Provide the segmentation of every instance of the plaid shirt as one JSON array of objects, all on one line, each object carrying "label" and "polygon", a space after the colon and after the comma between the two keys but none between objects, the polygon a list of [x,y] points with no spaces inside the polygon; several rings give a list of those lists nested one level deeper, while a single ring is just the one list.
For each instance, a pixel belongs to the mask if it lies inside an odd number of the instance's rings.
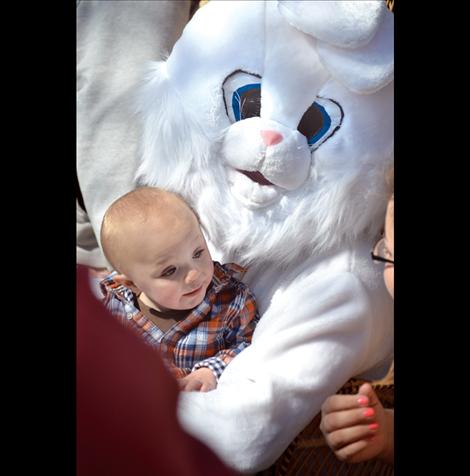
[{"label": "plaid shirt", "polygon": [[105,305],[112,313],[131,323],[145,339],[148,343],[159,348],[170,370],[178,379],[199,368],[206,367],[212,370],[217,380],[230,361],[251,343],[251,338],[259,316],[254,296],[244,283],[234,278],[234,274],[245,270],[236,264],[223,265],[214,261],[214,274],[203,301],[182,320],[176,323],[164,333],[138,308],[136,295],[128,288],[113,281],[114,271],[101,282]]}]

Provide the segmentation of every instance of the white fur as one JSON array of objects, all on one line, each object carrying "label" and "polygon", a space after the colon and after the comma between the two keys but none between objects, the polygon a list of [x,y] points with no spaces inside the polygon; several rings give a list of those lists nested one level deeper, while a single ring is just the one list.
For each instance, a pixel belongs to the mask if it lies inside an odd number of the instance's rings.
[{"label": "white fur", "polygon": [[[194,15],[167,61],[156,63],[150,68],[138,105],[144,120],[141,166],[138,173],[141,181],[180,192],[196,207],[217,258],[250,266],[245,280],[255,292],[262,317],[250,346],[227,367],[216,390],[207,394],[187,393],[181,399],[180,416],[186,428],[210,445],[226,462],[240,470],[253,472],[269,465],[319,409],[324,398],[352,376],[383,363],[391,354],[393,342],[392,307],[383,285],[379,269],[373,267],[368,252],[382,225],[386,201],[384,172],[393,159],[393,61],[388,51],[391,13],[378,11],[375,2],[368,2],[375,20],[370,23],[365,10],[361,8],[357,28],[358,39],[354,41],[355,27],[347,27],[347,49],[328,50],[327,39],[339,36],[322,28],[321,39],[312,35],[319,23],[308,31],[295,25],[295,9],[302,6],[293,1],[287,21],[276,2],[235,2],[211,1]],[[232,123],[226,112],[227,99],[222,86],[225,79],[237,70],[261,85],[261,116]],[[295,128],[305,111],[315,100],[323,101],[338,124],[312,148]],[[282,134],[282,142],[267,148],[260,134],[264,129]],[[236,169],[261,172],[273,185],[258,185]],[[358,68],[357,56],[369,60],[368,65],[381,73],[373,75]],[[387,36],[381,48],[372,47],[367,57],[367,44]],[[341,17],[332,22],[337,29],[341,26]]]},{"label": "white fur", "polygon": [[381,22],[387,11],[384,0],[368,0],[316,1],[299,1],[283,0],[278,2],[280,11],[288,22],[308,34],[320,40],[337,47],[354,49],[369,43],[379,28]]}]

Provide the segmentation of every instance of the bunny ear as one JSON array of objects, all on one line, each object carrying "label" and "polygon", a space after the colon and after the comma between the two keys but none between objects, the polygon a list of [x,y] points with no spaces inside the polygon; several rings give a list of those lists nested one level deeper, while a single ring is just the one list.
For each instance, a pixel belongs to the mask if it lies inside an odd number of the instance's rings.
[{"label": "bunny ear", "polygon": [[376,34],[387,10],[385,0],[356,1],[291,1],[279,0],[278,5],[279,11],[292,26],[328,44],[343,48],[356,48],[367,44]]},{"label": "bunny ear", "polygon": [[393,13],[388,12],[384,18],[378,32],[368,44],[363,47],[352,50],[347,50],[335,47],[322,42],[317,42],[317,52],[323,64],[330,72],[334,78],[350,90],[360,94],[371,94],[386,86],[394,79],[394,22]]},{"label": "bunny ear", "polygon": [[373,1],[320,1],[299,2],[293,1],[279,1],[279,10],[290,24],[317,39],[317,51],[321,61],[334,78],[350,90],[360,94],[371,94],[393,81],[394,69],[394,16],[387,8],[384,0]]}]

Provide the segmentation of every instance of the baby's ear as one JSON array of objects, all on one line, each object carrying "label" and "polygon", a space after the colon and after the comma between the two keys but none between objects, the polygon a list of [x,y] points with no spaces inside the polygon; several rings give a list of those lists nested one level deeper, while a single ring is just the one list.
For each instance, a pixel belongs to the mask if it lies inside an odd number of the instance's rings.
[{"label": "baby's ear", "polygon": [[112,277],[112,278],[114,282],[120,285],[122,285],[128,288],[133,292],[137,294],[141,292],[140,291],[137,287],[132,280],[131,280],[124,274],[117,274]]}]

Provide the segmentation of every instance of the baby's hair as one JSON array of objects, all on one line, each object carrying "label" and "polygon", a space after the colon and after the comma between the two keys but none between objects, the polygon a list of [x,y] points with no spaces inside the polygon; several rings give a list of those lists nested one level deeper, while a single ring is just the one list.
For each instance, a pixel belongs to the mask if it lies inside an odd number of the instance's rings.
[{"label": "baby's hair", "polygon": [[175,205],[179,204],[188,209],[194,214],[199,224],[200,223],[199,216],[180,194],[155,187],[142,186],[129,192],[115,200],[109,207],[105,213],[102,222],[100,236],[102,248],[105,256],[109,263],[117,270],[122,271],[119,258],[119,246],[122,245],[122,239],[123,225],[126,223],[146,223],[150,218],[157,217],[168,217],[170,212],[174,211]]}]

